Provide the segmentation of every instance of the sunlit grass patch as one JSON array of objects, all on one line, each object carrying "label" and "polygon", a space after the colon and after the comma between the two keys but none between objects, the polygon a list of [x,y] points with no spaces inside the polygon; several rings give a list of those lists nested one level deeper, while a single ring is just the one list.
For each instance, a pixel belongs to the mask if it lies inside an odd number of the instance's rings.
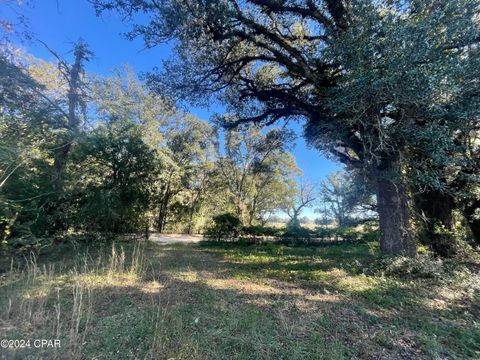
[{"label": "sunlit grass patch", "polygon": [[232,290],[248,294],[275,294],[280,292],[281,290],[274,287],[266,283],[253,282],[249,280],[227,279],[207,279],[206,282],[207,285],[215,289]]},{"label": "sunlit grass patch", "polygon": [[[64,258],[56,256],[54,261],[43,260],[25,267],[16,267],[1,276],[1,312],[0,333],[6,337],[52,337],[62,339],[63,348],[54,356],[75,359],[91,358],[200,359],[328,359],[375,358],[381,354],[387,358],[478,358],[479,326],[477,321],[478,275],[471,270],[456,267],[451,271],[442,265],[442,278],[401,276],[395,270],[406,265],[400,260],[385,260],[378,258],[375,248],[366,243],[313,248],[290,247],[274,244],[251,246],[224,244],[193,246],[178,245],[160,246],[146,242],[139,247],[126,243],[88,249],[73,257],[66,251]],[[52,352],[32,350],[17,351],[17,356],[52,357]],[[408,267],[416,270],[417,263],[407,263]],[[392,264],[394,272],[383,271]]]},{"label": "sunlit grass patch", "polygon": [[181,280],[187,282],[195,282],[200,280],[202,278],[200,278],[198,273],[194,271],[180,271],[172,274],[172,278]]},{"label": "sunlit grass patch", "polygon": [[342,268],[337,267],[345,261],[345,257],[352,256],[352,260],[367,259],[372,256],[369,251],[369,246],[364,244],[355,247],[337,246],[317,248],[312,247],[308,248],[291,247],[269,244],[253,247],[238,246],[213,244],[209,252],[220,255],[231,265],[231,271],[236,279],[243,279],[254,278],[259,276],[272,277],[288,281],[303,281],[313,285],[323,286],[338,291],[360,291],[368,289],[374,286],[375,280],[365,275],[351,275],[348,267]]},{"label": "sunlit grass patch", "polygon": [[269,264],[277,261],[277,260],[273,255],[255,254],[251,254],[244,256],[243,255],[238,253],[230,255],[232,256],[227,256],[227,258],[234,262],[250,264]]},{"label": "sunlit grass patch", "polygon": [[338,280],[338,287],[343,290],[351,293],[355,293],[362,292],[373,289],[378,285],[378,280],[368,276],[362,274],[354,276],[345,276]]},{"label": "sunlit grass patch", "polygon": [[[373,344],[367,337],[367,343],[390,347],[390,352],[401,348],[416,354],[423,353],[427,358],[448,355],[455,357],[461,355],[473,358],[480,356],[477,344],[478,332],[478,323],[469,314],[469,310],[479,314],[474,305],[480,287],[474,286],[480,277],[457,265],[445,264],[421,255],[419,259],[383,259],[378,256],[377,245],[370,243],[358,245],[302,248],[271,244],[265,245],[248,246],[231,244],[203,244],[209,252],[218,256],[230,266],[230,273],[237,279],[251,279],[256,281],[276,279],[308,288],[323,294],[334,294],[340,296],[341,301],[350,301],[356,309],[360,309],[360,320],[372,326],[384,326],[393,321],[393,325],[386,326],[392,333],[380,332]],[[456,296],[441,296],[442,291],[454,292]]]}]

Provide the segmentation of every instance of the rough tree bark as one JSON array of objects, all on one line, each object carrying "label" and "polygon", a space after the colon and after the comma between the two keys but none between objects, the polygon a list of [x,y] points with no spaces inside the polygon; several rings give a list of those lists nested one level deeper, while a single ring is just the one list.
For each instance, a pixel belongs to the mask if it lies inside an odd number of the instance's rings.
[{"label": "rough tree bark", "polygon": [[401,165],[398,159],[389,159],[388,161],[384,161],[381,167],[377,168],[376,175],[376,188],[378,207],[380,234],[380,249],[383,255],[401,255],[412,256],[416,254],[416,248],[410,226],[410,216],[408,202],[408,197],[405,186],[401,178]]},{"label": "rough tree bark", "polygon": [[81,95],[83,67],[84,62],[88,60],[91,53],[85,43],[81,41],[75,45],[74,54],[75,58],[74,63],[70,66],[55,53],[50,50],[59,60],[59,68],[61,73],[68,85],[68,92],[67,96],[68,102],[68,112],[64,113],[67,123],[66,127],[68,132],[68,137],[65,144],[57,149],[55,152],[54,166],[53,187],[56,190],[61,190],[63,186],[62,178],[71,148],[73,139],[74,139],[80,125],[80,120],[77,114],[77,109],[82,105],[82,95]]}]

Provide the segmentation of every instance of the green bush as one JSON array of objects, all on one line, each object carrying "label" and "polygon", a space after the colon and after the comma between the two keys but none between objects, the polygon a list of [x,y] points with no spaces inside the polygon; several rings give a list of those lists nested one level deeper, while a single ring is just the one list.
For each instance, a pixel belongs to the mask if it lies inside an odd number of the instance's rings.
[{"label": "green bush", "polygon": [[228,240],[233,238],[237,238],[241,230],[241,222],[239,218],[235,214],[227,213],[223,213],[212,217],[213,225],[207,228],[204,235],[210,239],[221,240]]},{"label": "green bush", "polygon": [[7,241],[8,249],[12,252],[16,254],[29,255],[27,254],[33,253],[38,254],[42,249],[47,247],[51,245],[52,241],[50,238],[43,238],[35,237],[32,233],[31,235],[27,235],[19,237],[12,238]]},{"label": "green bush", "polygon": [[336,235],[336,228],[330,228],[320,227],[316,229],[315,228],[314,235],[317,238],[323,239],[322,240],[334,238]]},{"label": "green bush", "polygon": [[312,236],[318,238],[322,240],[349,241],[377,241],[379,236],[378,230],[370,228],[366,229],[362,231],[356,229],[352,227],[346,227],[330,228],[318,227],[314,232]]},{"label": "green bush", "polygon": [[405,277],[416,278],[440,278],[444,275],[445,271],[444,263],[442,259],[434,258],[429,255],[420,255],[414,258],[404,257],[400,256],[394,257],[381,258],[369,265],[366,270],[376,275],[399,276],[405,278]]},{"label": "green bush", "polygon": [[286,229],[283,235],[283,237],[290,238],[299,238],[310,239],[312,235],[311,231],[308,229],[301,227],[291,227]]},{"label": "green bush", "polygon": [[355,229],[346,227],[336,228],[338,236],[338,237],[346,241],[355,241],[360,239],[361,233]]},{"label": "green bush", "polygon": [[242,229],[242,235],[251,236],[265,236],[274,237],[281,236],[283,231],[280,229],[265,226],[257,225],[252,225],[248,226],[244,226]]},{"label": "green bush", "polygon": [[288,226],[282,235],[282,242],[291,245],[297,246],[306,245],[311,242],[312,233],[309,229],[301,227],[292,226]]},{"label": "green bush", "polygon": [[205,232],[205,236],[211,239],[218,240],[242,240],[246,243],[253,244],[257,242],[257,238],[266,237],[270,237],[285,244],[294,245],[313,245],[317,243],[333,241],[366,241],[364,242],[378,241],[379,234],[377,229],[366,227],[363,231],[353,227],[339,227],[335,228],[329,227],[319,227],[314,230],[302,227],[291,226],[281,229],[259,225],[241,226],[240,221],[237,216],[227,213],[218,215],[213,218],[213,225],[207,228]]},{"label": "green bush", "polygon": [[363,241],[367,242],[378,241],[380,236],[379,230],[377,229],[371,229],[367,230],[364,230],[360,235],[360,240]]}]

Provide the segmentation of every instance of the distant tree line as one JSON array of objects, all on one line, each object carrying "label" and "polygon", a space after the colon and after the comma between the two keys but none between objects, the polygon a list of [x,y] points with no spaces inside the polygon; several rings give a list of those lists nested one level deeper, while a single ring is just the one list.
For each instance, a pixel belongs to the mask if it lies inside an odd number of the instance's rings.
[{"label": "distant tree line", "polygon": [[6,243],[11,239],[22,239],[27,244],[59,234],[82,232],[104,232],[117,233],[140,232],[148,228],[163,232],[201,232],[215,214],[232,213],[246,226],[264,225],[271,216],[293,205],[299,190],[295,179],[301,174],[289,149],[293,134],[284,128],[272,128],[267,131],[257,128],[239,128],[226,130],[214,123],[208,123],[175,108],[167,98],[150,92],[128,67],[116,69],[110,77],[94,76],[85,72],[85,63],[93,56],[82,40],[75,45],[71,63],[49,49],[57,59],[57,63],[48,63],[23,53],[11,53],[0,58],[0,202],[0,227],[2,240]]}]

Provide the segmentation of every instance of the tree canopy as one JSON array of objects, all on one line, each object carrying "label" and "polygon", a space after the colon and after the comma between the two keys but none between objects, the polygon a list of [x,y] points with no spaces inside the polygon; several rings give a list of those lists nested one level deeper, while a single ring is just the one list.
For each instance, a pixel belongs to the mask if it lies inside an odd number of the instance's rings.
[{"label": "tree canopy", "polygon": [[138,12],[146,14],[147,22],[135,24],[128,34],[132,37],[142,36],[148,48],[170,40],[175,44],[175,56],[163,64],[163,71],[150,73],[149,85],[158,92],[164,91],[178,98],[195,103],[206,102],[211,94],[229,105],[224,120],[227,126],[253,123],[269,125],[281,119],[305,119],[305,137],[312,145],[353,168],[361,169],[376,189],[381,231],[381,247],[384,252],[412,254],[415,250],[410,223],[409,189],[426,188],[449,192],[449,183],[444,180],[446,172],[469,173],[478,166],[478,155],[471,158],[460,155],[473,149],[465,146],[465,138],[478,137],[478,27],[479,1],[456,1],[370,1],[366,0],[320,1],[228,0],[202,1],[180,0],[144,1],[93,0],[97,11],[117,10],[127,18]]}]

